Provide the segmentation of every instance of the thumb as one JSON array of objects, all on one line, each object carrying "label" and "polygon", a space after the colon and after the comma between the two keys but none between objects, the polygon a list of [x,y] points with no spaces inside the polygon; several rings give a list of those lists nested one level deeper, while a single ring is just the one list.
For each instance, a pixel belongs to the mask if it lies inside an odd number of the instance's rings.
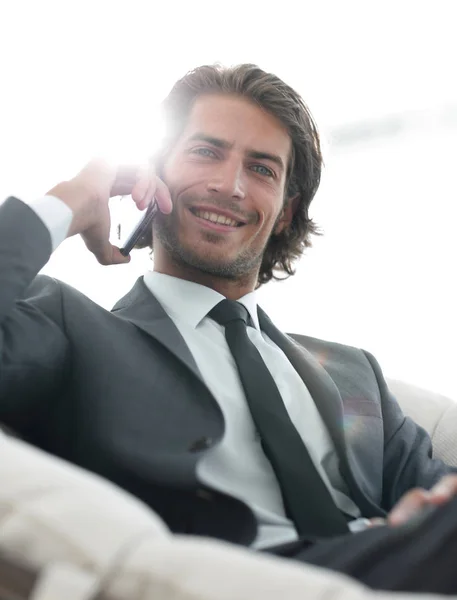
[{"label": "thumb", "polygon": [[86,235],[82,234],[81,237],[82,237],[87,248],[96,258],[100,264],[105,266],[130,263],[131,257],[122,255],[119,248],[111,243],[107,240],[101,243],[100,239],[91,235]]},{"label": "thumb", "polygon": [[115,265],[120,264],[126,264],[130,262],[131,260],[131,256],[129,255],[125,256],[121,253],[119,248],[118,247],[111,244],[110,243],[111,258],[109,264]]},{"label": "thumb", "polygon": [[124,256],[121,253],[118,247],[111,245],[113,244],[108,243],[103,249],[102,251],[94,252],[93,253],[100,264],[104,266],[116,265],[129,263],[131,259],[130,255]]}]

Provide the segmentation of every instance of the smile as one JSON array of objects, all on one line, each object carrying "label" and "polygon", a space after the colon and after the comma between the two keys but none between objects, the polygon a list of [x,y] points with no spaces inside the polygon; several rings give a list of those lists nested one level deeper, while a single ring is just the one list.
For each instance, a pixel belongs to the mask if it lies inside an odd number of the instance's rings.
[{"label": "smile", "polygon": [[191,208],[190,211],[194,215],[199,218],[213,224],[230,228],[236,228],[244,225],[244,223],[222,214],[205,210]]}]

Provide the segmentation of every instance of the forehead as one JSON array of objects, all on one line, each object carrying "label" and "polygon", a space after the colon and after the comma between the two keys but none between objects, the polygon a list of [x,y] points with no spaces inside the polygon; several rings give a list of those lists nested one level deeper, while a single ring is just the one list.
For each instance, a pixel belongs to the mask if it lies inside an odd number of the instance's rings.
[{"label": "forehead", "polygon": [[184,141],[196,133],[202,133],[226,141],[238,150],[251,150],[275,154],[280,156],[287,165],[291,147],[291,139],[285,126],[274,116],[247,99],[237,96],[217,94],[209,94],[198,97],[191,111],[181,138]]}]

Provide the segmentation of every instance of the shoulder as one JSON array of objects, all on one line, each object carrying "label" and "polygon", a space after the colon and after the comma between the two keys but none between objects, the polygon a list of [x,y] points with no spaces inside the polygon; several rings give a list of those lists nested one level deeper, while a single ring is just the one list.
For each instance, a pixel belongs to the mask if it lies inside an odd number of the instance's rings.
[{"label": "shoulder", "polygon": [[360,378],[360,380],[373,379],[373,375],[376,379],[382,378],[381,371],[377,361],[370,353],[363,349],[353,346],[299,334],[290,333],[286,335],[308,351],[319,363],[323,367],[330,373],[343,375],[346,377],[351,377]]},{"label": "shoulder", "polygon": [[45,275],[40,274],[35,277],[27,289],[25,296],[28,299],[41,296],[49,296],[58,295],[75,296],[89,300],[89,298],[73,287],[55,278]]},{"label": "shoulder", "polygon": [[321,352],[330,352],[336,354],[366,354],[363,350],[359,348],[341,343],[317,338],[301,334],[291,333],[287,333],[288,337],[312,353]]},{"label": "shoulder", "polygon": [[58,279],[45,275],[37,275],[26,290],[24,296],[24,300],[47,313],[52,312],[64,312],[66,307],[71,306],[92,307],[97,308],[102,311],[103,309],[84,294],[70,285]]},{"label": "shoulder", "polygon": [[63,283],[56,279],[46,275],[37,275],[28,287],[26,291],[25,298],[30,299],[36,297],[48,295],[61,294],[60,287]]}]

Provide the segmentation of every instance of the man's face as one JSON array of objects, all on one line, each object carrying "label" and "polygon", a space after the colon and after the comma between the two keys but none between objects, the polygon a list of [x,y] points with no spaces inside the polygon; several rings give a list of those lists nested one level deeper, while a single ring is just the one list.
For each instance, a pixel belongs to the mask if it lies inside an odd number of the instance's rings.
[{"label": "man's face", "polygon": [[164,165],[163,177],[171,193],[174,208],[172,215],[159,215],[154,224],[154,251],[157,259],[170,258],[176,266],[193,268],[210,275],[229,279],[256,278],[265,247],[272,233],[278,233],[289,224],[292,217],[291,210],[283,207],[286,171],[292,143],[287,131],[277,119],[250,102],[239,97],[226,95],[206,95],[198,98],[194,105],[185,128]]}]

